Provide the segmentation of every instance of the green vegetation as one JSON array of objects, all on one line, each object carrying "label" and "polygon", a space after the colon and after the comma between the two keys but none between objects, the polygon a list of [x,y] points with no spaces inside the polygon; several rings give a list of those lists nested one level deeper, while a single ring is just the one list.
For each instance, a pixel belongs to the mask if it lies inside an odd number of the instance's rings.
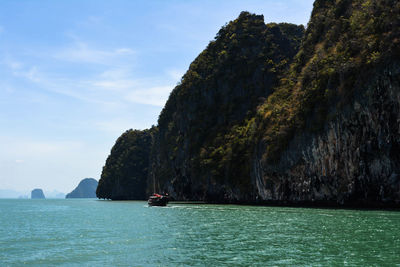
[{"label": "green vegetation", "polygon": [[102,172],[101,178],[98,185],[96,193],[97,197],[106,199],[121,200],[129,199],[134,200],[141,200],[146,199],[146,191],[148,171],[150,151],[150,148],[152,144],[152,135],[155,130],[153,127],[152,129],[143,131],[135,130],[129,130],[122,134],[117,140],[107,160]]},{"label": "green vegetation", "polygon": [[[351,101],[355,93],[354,89],[375,70],[376,66],[383,65],[387,61],[400,57],[400,3],[388,0],[365,1],[357,0],[317,0],[314,4],[314,10],[301,48],[290,68],[289,72],[285,74],[276,90],[258,110],[257,116],[258,138],[262,138],[265,146],[264,160],[273,161],[278,159],[281,151],[285,148],[294,134],[304,130],[318,131],[324,127],[329,117],[334,117],[335,111],[345,104]],[[331,115],[329,108],[333,111]]]},{"label": "green vegetation", "polygon": [[[193,62],[179,84],[175,87],[159,117],[158,128],[144,131],[128,131],[121,136],[113,148],[104,168],[97,192],[98,197],[116,199],[144,199],[147,178],[150,182],[147,187],[147,193],[168,191],[178,198],[183,199],[218,201],[254,201],[257,195],[254,185],[254,162],[261,157],[261,166],[275,170],[283,152],[296,135],[306,132],[315,134],[323,130],[329,120],[333,118],[363,92],[366,81],[386,65],[400,58],[400,2],[389,0],[316,0],[306,32],[303,26],[281,23],[265,24],[263,16],[242,12],[238,18],[225,25],[207,47]],[[277,175],[271,174],[272,179],[280,179]],[[282,181],[287,185],[292,181]]]},{"label": "green vegetation", "polygon": [[[263,16],[254,15],[243,11],[238,18],[224,26],[218,33],[216,37],[194,61],[180,83],[172,92],[159,118],[159,128],[160,160],[156,166],[156,177],[163,184],[172,180],[189,197],[195,195],[203,197],[209,183],[230,184],[244,188],[250,187],[250,166],[249,157],[251,153],[249,134],[255,128],[246,124],[255,121],[251,119],[255,116],[257,105],[262,104],[278,83],[282,75],[297,52],[304,33],[303,26],[288,24],[265,24]],[[204,187],[195,192],[189,188],[196,183]]]}]

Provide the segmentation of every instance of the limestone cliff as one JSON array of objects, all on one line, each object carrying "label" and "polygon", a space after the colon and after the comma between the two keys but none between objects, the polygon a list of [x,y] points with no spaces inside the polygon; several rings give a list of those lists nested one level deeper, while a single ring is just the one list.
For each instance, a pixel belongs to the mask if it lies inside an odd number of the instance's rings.
[{"label": "limestone cliff", "polygon": [[[140,184],[147,186],[147,194],[166,191],[178,200],[199,200],[222,203],[254,203],[332,205],[350,205],[400,207],[400,197],[400,2],[385,0],[316,0],[307,28],[290,24],[265,24],[263,17],[244,12],[235,20],[224,26],[206,48],[193,62],[181,81],[172,92],[158,120],[158,127],[151,130],[151,134],[144,135],[139,131],[133,134],[134,138],[127,142],[125,134],[117,141],[104,168],[97,195],[105,198],[120,199],[131,194],[136,186],[123,184],[133,175]],[[143,189],[141,197],[147,195]]]},{"label": "limestone cliff", "polygon": [[[258,126],[261,133],[256,145],[253,162],[252,179],[257,192],[257,200],[281,203],[305,203],[378,206],[397,206],[400,202],[399,152],[400,144],[399,126],[400,118],[400,31],[400,4],[389,1],[315,1],[314,10],[301,48],[287,76],[292,82],[283,81],[275,91],[286,96],[272,95],[258,111]],[[277,113],[273,101],[281,103]]]},{"label": "limestone cliff", "polygon": [[180,83],[172,92],[159,118],[156,150],[153,154],[149,185],[157,185],[156,191],[167,191],[176,199],[217,199],[221,193],[220,188],[236,186],[243,188],[250,188],[250,162],[246,157],[249,153],[246,144],[235,136],[246,130],[243,124],[254,116],[257,107],[273,92],[273,87],[278,83],[281,73],[288,68],[289,64],[298,50],[304,31],[303,26],[288,24],[265,24],[263,16],[242,12],[236,20],[230,22],[219,31],[216,37],[194,61]]},{"label": "limestone cliff", "polygon": [[151,128],[153,129],[140,131],[138,130],[128,130],[120,136],[114,145],[103,169],[96,192],[98,198],[117,200],[143,200],[147,198],[146,191],[148,172],[150,152],[152,144],[153,133],[157,128]]},{"label": "limestone cliff", "polygon": [[[363,1],[357,0],[325,1],[319,0],[314,3],[314,9],[299,51],[288,69],[283,68],[278,71],[279,83],[262,83],[265,100],[257,109],[255,114],[250,111],[258,105],[251,101],[248,106],[244,105],[249,112],[246,116],[235,115],[224,127],[218,128],[218,119],[204,126],[208,134],[207,138],[199,138],[198,132],[188,132],[185,127],[192,129],[190,121],[200,122],[199,113],[193,115],[189,109],[182,108],[180,116],[175,114],[175,128],[168,128],[178,142],[166,140],[169,132],[160,120],[161,148],[163,143],[174,144],[158,155],[161,165],[163,156],[169,167],[164,169],[170,180],[163,178],[163,174],[156,174],[164,189],[180,199],[199,199],[215,202],[235,202],[293,204],[300,203],[330,205],[341,205],[394,206],[400,204],[399,151],[399,95],[400,17],[400,4],[389,1]],[[206,81],[211,77],[207,77],[189,89],[194,91],[204,87],[196,101],[201,104],[203,98],[220,99],[211,93],[217,86],[207,86]],[[226,78],[220,78],[217,84],[226,84],[226,91],[220,89],[229,103],[235,103],[235,83],[229,83]],[[208,101],[211,105],[203,107],[214,111],[222,118],[228,113],[218,109],[219,103]],[[234,80],[254,81],[255,68],[244,76],[236,75]],[[177,87],[171,96],[176,99],[181,89]],[[193,143],[203,145],[198,150],[190,149]],[[199,160],[192,156],[198,152]],[[285,62],[292,61],[289,55]],[[247,92],[253,95],[258,90]],[[240,58],[240,53],[233,56]]]},{"label": "limestone cliff", "polygon": [[352,102],[337,112],[335,118],[329,121],[321,132],[315,133],[304,131],[295,135],[277,161],[271,163],[261,157],[266,146],[264,142],[259,142],[258,155],[253,161],[253,179],[258,195],[258,200],[265,200],[280,203],[298,203],[341,204],[371,206],[381,206],[385,205],[394,206],[400,204],[400,126],[400,64],[395,64],[383,67],[366,81],[361,90],[357,90],[357,94]]}]

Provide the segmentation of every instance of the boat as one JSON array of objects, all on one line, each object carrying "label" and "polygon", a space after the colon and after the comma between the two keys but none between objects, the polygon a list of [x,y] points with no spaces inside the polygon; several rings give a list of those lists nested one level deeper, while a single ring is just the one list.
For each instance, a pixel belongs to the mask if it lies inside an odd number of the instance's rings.
[{"label": "boat", "polygon": [[166,195],[162,195],[154,193],[154,194],[149,197],[148,201],[148,205],[151,206],[166,206],[169,200],[169,197]]}]

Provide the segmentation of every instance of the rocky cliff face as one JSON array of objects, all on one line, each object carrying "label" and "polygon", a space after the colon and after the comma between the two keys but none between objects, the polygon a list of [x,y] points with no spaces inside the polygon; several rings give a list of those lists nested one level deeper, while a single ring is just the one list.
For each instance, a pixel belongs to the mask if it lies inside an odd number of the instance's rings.
[{"label": "rocky cliff face", "polygon": [[400,128],[400,2],[385,0],[316,0],[310,21],[305,32],[303,27],[289,24],[265,24],[262,17],[245,12],[222,28],[216,37],[194,61],[180,83],[172,92],[159,118],[158,125],[147,136],[139,131],[121,136],[114,147],[103,171],[98,190],[98,197],[119,199],[123,196],[132,199],[135,186],[123,184],[134,174],[136,182],[147,176],[147,193],[166,191],[177,200],[202,200],[221,203],[251,203],[396,206],[400,205]]},{"label": "rocky cliff face", "polygon": [[287,69],[297,51],[304,32],[303,26],[288,24],[264,24],[264,17],[242,12],[236,20],[229,23],[220,30],[215,39],[194,61],[180,83],[172,92],[159,118],[159,130],[156,149],[153,154],[150,180],[149,185],[157,184],[157,191],[167,191],[176,199],[213,199],[221,195],[220,188],[233,186],[250,187],[250,164],[242,154],[249,154],[245,140],[239,138],[240,133],[249,130],[245,123],[255,115],[257,105],[263,102],[265,97],[271,94],[273,86],[277,84],[283,70]]},{"label": "rocky cliff face", "polygon": [[[218,120],[202,125],[212,137],[203,138],[196,133],[185,130],[191,120],[173,114],[177,126],[169,131],[177,134],[172,141],[167,139],[169,132],[160,120],[161,143],[174,144],[165,148],[164,155],[159,156],[159,163],[171,165],[165,169],[169,179],[156,174],[164,189],[179,199],[198,199],[215,202],[284,203],[288,204],[303,203],[330,205],[395,205],[399,203],[399,96],[399,66],[400,46],[399,21],[400,4],[385,0],[373,1],[346,0],[336,1],[317,0],[302,44],[289,69],[281,68],[279,83],[262,83],[265,99],[254,114],[251,107],[258,106],[254,101],[244,108],[250,111],[245,117],[235,114],[234,118],[242,118],[233,123],[230,118],[225,126],[218,129]],[[217,83],[226,86],[216,91],[225,93],[228,102],[235,103],[235,85],[223,77]],[[196,87],[191,85],[189,91],[204,87],[196,101],[202,103],[202,93],[210,99],[218,99],[213,93],[212,87],[201,80]],[[215,109],[219,102],[210,100],[203,108],[211,109],[223,118],[228,112]],[[236,75],[232,80],[257,81],[251,73],[256,73],[257,67],[242,76]],[[191,113],[189,109],[182,108],[176,112],[191,116],[192,121],[198,122],[200,112]],[[189,149],[192,143],[202,143],[198,150]],[[292,58],[288,55],[284,62],[291,62]],[[279,53],[279,48],[270,52]],[[179,94],[180,88],[176,88],[175,93]],[[239,45],[248,47],[246,42]],[[246,93],[255,94],[256,90]],[[232,57],[240,57],[240,53]]]},{"label": "rocky cliff face", "polygon": [[71,193],[67,194],[65,198],[96,198],[96,188],[97,190],[98,182],[93,178],[84,178],[78,185]]},{"label": "rocky cliff face", "polygon": [[393,206],[400,204],[400,98],[400,64],[394,64],[390,66],[383,66],[378,75],[374,70],[375,75],[371,76],[358,92],[356,98],[339,112],[336,110],[336,117],[326,124],[323,131],[317,134],[306,131],[294,137],[277,162],[269,163],[261,157],[265,148],[263,143],[259,144],[258,152],[259,156],[253,160],[254,173],[253,177],[259,200],[269,201],[279,203],[295,203],[340,204],[374,206],[388,205]]},{"label": "rocky cliff face", "polygon": [[275,90],[285,96],[273,94],[258,112],[258,128],[262,133],[258,139],[253,158],[252,180],[257,192],[256,200],[280,203],[309,203],[341,205],[395,206],[400,204],[399,151],[400,66],[399,61],[400,49],[399,44],[400,4],[389,1],[316,1],[311,19],[301,48],[287,76],[295,82],[282,82]]}]

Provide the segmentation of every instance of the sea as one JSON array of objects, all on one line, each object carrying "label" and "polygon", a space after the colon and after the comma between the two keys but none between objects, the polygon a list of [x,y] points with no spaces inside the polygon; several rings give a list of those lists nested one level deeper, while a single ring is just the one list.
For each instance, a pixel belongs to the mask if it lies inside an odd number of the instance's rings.
[{"label": "sea", "polygon": [[145,201],[110,201],[90,199],[49,199],[41,200],[19,199],[0,199],[0,266],[212,266],[400,266],[400,211],[303,208],[247,206],[227,205],[181,204],[170,203],[167,207],[149,207]]}]

